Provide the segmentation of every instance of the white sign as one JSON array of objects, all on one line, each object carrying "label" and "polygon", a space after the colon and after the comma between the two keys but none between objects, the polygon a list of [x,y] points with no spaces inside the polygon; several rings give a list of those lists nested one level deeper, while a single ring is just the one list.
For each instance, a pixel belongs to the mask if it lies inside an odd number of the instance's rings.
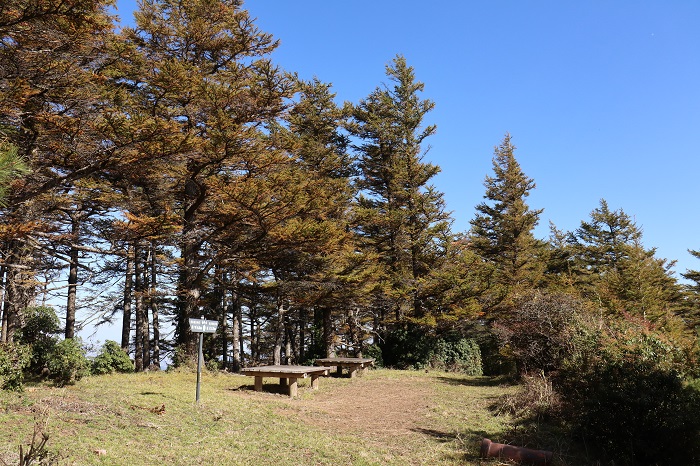
[{"label": "white sign", "polygon": [[198,319],[190,318],[189,323],[191,331],[195,333],[215,333],[218,326],[218,321],[212,320]]}]

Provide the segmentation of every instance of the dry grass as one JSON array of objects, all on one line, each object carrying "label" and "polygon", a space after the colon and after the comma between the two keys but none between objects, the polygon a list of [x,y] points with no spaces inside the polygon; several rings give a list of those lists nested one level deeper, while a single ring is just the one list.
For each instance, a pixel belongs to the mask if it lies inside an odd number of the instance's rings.
[{"label": "dry grass", "polygon": [[509,416],[495,416],[489,408],[500,396],[513,391],[514,387],[493,383],[493,379],[438,373],[374,370],[357,379],[325,378],[320,381],[320,391],[311,391],[308,382],[300,382],[299,398],[291,399],[278,391],[273,379],[266,379],[265,392],[252,391],[253,380],[238,375],[205,373],[202,378],[201,403],[195,404],[195,373],[181,372],[101,376],[84,379],[75,386],[56,388],[42,385],[28,388],[23,394],[0,392],[0,459],[11,465],[18,464],[18,445],[30,443],[35,419],[42,419],[50,436],[47,449],[57,457],[57,464],[76,465],[190,465],[194,464],[251,465],[287,464],[338,465],[416,465],[499,464],[478,459],[478,446],[483,436],[499,442],[511,427]]}]

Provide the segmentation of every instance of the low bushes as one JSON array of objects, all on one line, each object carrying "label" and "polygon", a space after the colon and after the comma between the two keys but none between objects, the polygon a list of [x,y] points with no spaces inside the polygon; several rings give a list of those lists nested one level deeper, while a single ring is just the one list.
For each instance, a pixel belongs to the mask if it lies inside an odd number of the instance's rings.
[{"label": "low bushes", "polygon": [[[555,417],[573,436],[585,439],[587,445],[597,445],[602,455],[621,465],[698,464],[700,457],[700,419],[696,415],[700,410],[700,393],[684,381],[684,375],[691,368],[684,345],[642,319],[619,316],[615,319],[593,318],[584,305],[570,296],[537,294],[532,296],[516,309],[511,320],[502,324],[499,330],[502,346],[520,369],[521,378],[526,381],[538,373],[543,380],[551,380],[551,391],[545,403],[535,406],[543,400],[539,393],[528,393],[543,384],[524,383],[525,392],[519,394],[517,410],[523,415],[539,416],[543,414]],[[528,399],[532,406],[522,406]]]},{"label": "low bushes", "polygon": [[92,362],[92,373],[96,375],[107,374],[116,372],[123,373],[133,372],[134,366],[129,356],[120,346],[117,342],[111,340],[107,340],[101,349],[99,353]]},{"label": "low bushes", "polygon": [[76,339],[66,339],[57,343],[53,349],[49,357],[48,362],[49,377],[53,380],[56,385],[61,386],[74,383],[84,377],[90,374],[90,364],[85,355],[85,350],[81,347],[80,340]]},{"label": "low bushes", "polygon": [[16,342],[0,346],[0,383],[3,389],[22,390],[25,377],[47,377],[58,386],[72,384],[91,373],[100,374],[112,372],[128,372],[134,369],[127,353],[123,352],[116,342],[107,341],[95,359],[91,362],[86,356],[86,352],[80,339],[70,339],[60,340],[57,335],[60,330],[58,317],[50,307],[35,307],[24,310],[25,325],[15,335]]},{"label": "low bushes", "polygon": [[[424,328],[408,326],[394,328],[378,347],[381,351],[381,359],[384,366],[402,369],[414,369],[431,368],[464,373],[470,375],[482,375],[482,362],[480,348],[474,340],[465,338],[458,334],[447,334],[438,336],[429,334]],[[376,348],[366,353],[377,359]]]},{"label": "low bushes", "polygon": [[21,390],[23,386],[24,373],[30,362],[31,355],[28,347],[14,343],[0,344],[0,384],[2,389],[7,390]]}]

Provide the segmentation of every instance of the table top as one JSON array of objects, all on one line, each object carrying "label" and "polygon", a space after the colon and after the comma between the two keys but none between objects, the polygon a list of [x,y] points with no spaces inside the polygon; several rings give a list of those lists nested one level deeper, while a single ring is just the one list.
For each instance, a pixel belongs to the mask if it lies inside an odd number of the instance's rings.
[{"label": "table top", "polygon": [[331,358],[322,358],[316,359],[316,363],[336,363],[340,364],[347,363],[370,363],[374,362],[375,358],[363,358],[341,357],[335,357]]},{"label": "table top", "polygon": [[240,371],[245,375],[258,373],[301,374],[315,373],[327,370],[327,368],[315,366],[306,366],[284,365],[272,365],[268,366],[263,366],[244,368]]}]

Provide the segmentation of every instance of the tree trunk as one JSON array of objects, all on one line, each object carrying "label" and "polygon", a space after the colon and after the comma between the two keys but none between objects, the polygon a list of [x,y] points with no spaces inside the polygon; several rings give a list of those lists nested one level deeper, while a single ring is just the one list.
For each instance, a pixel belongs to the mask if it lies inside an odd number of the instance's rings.
[{"label": "tree trunk", "polygon": [[144,370],[150,365],[149,333],[148,312],[144,299],[146,286],[144,282],[144,277],[145,267],[143,254],[140,245],[135,246],[134,262],[135,288],[135,315],[136,319],[135,334],[135,369],[138,373]]},{"label": "tree trunk", "polygon": [[356,308],[350,308],[347,315],[348,327],[348,344],[352,347],[353,353],[356,357],[362,357],[357,355],[359,354],[361,355],[361,344],[359,336],[359,329],[357,316],[358,312]]},{"label": "tree trunk", "polygon": [[294,336],[291,323],[289,317],[289,312],[286,312],[284,321],[285,323],[285,364],[290,365],[295,361],[294,355],[295,351]]},{"label": "tree trunk", "polygon": [[233,320],[232,325],[232,365],[231,370],[236,373],[240,371],[241,367],[241,349],[242,345],[241,336],[241,307],[237,292],[233,291],[231,299],[232,313]]},{"label": "tree trunk", "polygon": [[259,346],[259,326],[257,312],[257,306],[254,302],[249,307],[250,326],[251,354],[251,362],[257,362],[258,360],[259,354],[258,350]]},{"label": "tree trunk", "polygon": [[153,342],[153,353],[152,363],[160,369],[160,342],[159,309],[157,291],[156,245],[153,243],[151,244],[150,273],[151,277],[150,282],[149,300],[152,316]]},{"label": "tree trunk", "polygon": [[134,250],[133,245],[130,244],[127,249],[125,278],[123,296],[123,315],[121,339],[121,346],[124,351],[129,352],[132,309],[132,295],[134,266]]},{"label": "tree trunk", "polygon": [[323,338],[325,354],[326,357],[335,357],[335,349],[333,343],[333,339],[332,318],[331,309],[323,307],[322,311],[323,319]]},{"label": "tree trunk", "polygon": [[2,282],[2,299],[0,303],[2,305],[0,323],[1,328],[0,339],[0,343],[5,343],[7,340],[7,307],[6,297],[7,279],[6,275],[7,269],[4,265],[0,269],[0,279]]},{"label": "tree trunk", "polygon": [[76,216],[71,216],[71,244],[69,256],[70,260],[69,266],[68,285],[68,290],[66,312],[65,339],[74,338],[75,334],[76,304],[78,276],[78,271],[79,251],[77,247],[79,239],[80,221]]},{"label": "tree trunk", "polygon": [[299,339],[297,351],[297,356],[299,362],[304,361],[305,357],[305,342],[306,334],[305,336],[306,322],[306,308],[299,308],[298,316],[299,326],[299,331],[298,333]]},{"label": "tree trunk", "polygon": [[215,289],[216,301],[216,310],[219,317],[219,325],[217,331],[220,336],[220,351],[222,367],[224,368],[228,367],[228,313],[229,309],[228,300],[227,289],[226,285],[228,281],[226,272],[224,272],[218,265],[216,271]]},{"label": "tree trunk", "polygon": [[285,333],[284,331],[285,310],[283,304],[278,304],[278,313],[276,325],[275,338],[275,342],[273,354],[273,365],[280,365],[282,360],[281,357],[282,349],[282,345]]},{"label": "tree trunk", "polygon": [[27,256],[25,249],[19,241],[12,241],[6,259],[7,268],[6,277],[5,300],[4,312],[6,316],[6,325],[5,342],[10,343],[14,341],[14,333],[21,328],[24,322],[23,314],[23,310],[29,306],[33,298],[33,290],[35,282],[27,270],[28,268],[25,264]]}]

